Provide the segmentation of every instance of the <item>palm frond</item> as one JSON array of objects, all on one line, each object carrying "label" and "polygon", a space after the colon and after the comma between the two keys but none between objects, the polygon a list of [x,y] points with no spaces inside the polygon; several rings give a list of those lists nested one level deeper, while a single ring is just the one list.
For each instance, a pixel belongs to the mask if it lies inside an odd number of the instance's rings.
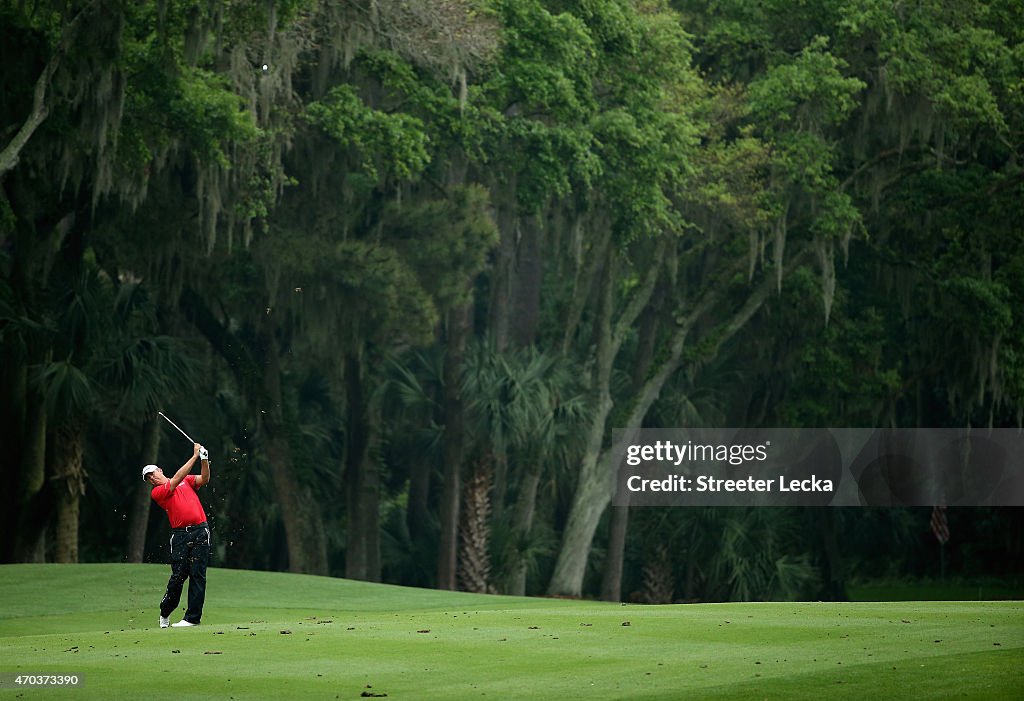
[{"label": "palm frond", "polygon": [[34,383],[43,395],[47,412],[50,416],[60,419],[65,419],[87,413],[95,404],[99,395],[97,386],[82,369],[75,365],[70,359],[34,366],[32,374]]}]

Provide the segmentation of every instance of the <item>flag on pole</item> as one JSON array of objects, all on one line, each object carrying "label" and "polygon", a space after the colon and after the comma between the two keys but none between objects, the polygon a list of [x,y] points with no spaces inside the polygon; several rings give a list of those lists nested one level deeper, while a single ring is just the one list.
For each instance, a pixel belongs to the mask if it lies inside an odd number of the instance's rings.
[{"label": "flag on pole", "polygon": [[950,538],[950,533],[947,519],[945,506],[934,506],[931,515],[930,522],[931,530],[940,544],[946,544]]}]

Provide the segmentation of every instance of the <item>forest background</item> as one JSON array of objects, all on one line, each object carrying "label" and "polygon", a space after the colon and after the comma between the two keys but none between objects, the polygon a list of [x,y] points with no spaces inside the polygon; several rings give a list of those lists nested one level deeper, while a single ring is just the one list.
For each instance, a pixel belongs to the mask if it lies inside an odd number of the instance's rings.
[{"label": "forest background", "polygon": [[162,561],[167,524],[138,475],[146,462],[174,470],[192,447],[156,416],[162,409],[211,450],[214,480],[202,496],[215,533],[214,565],[313,573],[440,588],[645,601],[845,598],[851,580],[947,576],[1021,581],[1023,516],[1019,508],[952,508],[942,562],[926,508],[611,508],[611,429],[626,426],[1020,427],[1024,413],[1024,9],[1018,0],[575,0],[264,0],[1,0],[0,13],[0,425],[2,562]]}]

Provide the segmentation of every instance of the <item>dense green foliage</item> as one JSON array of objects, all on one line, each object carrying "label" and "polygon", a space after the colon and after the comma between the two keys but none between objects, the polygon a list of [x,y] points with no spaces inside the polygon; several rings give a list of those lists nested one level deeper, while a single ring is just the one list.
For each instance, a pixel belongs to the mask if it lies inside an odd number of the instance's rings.
[{"label": "dense green foliage", "polygon": [[[613,426],[1020,426],[1024,410],[1024,12],[1015,0],[887,2],[880,0],[494,0],[240,3],[2,0],[0,9],[0,379],[3,464],[4,561],[158,559],[164,523],[138,480],[138,465],[157,460],[167,469],[184,461],[189,447],[155,421],[158,408],[179,419],[214,455],[214,479],[205,498],[222,564],[452,588],[474,561],[473,586],[510,593],[594,594],[643,600],[841,597],[850,577],[938,574],[927,510],[633,510],[630,520],[606,507]],[[947,567],[964,575],[1020,575],[1022,522],[1017,510],[954,510]]]}]

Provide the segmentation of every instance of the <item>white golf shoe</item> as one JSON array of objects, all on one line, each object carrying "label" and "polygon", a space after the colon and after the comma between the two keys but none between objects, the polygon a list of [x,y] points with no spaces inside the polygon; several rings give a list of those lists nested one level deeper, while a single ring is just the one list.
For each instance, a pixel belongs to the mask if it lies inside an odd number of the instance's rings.
[{"label": "white golf shoe", "polygon": [[171,627],[189,627],[196,626],[197,624],[189,622],[184,619],[171,625]]},{"label": "white golf shoe", "polygon": [[160,616],[159,619],[159,628],[165,628],[169,627],[170,623],[168,617]]}]

